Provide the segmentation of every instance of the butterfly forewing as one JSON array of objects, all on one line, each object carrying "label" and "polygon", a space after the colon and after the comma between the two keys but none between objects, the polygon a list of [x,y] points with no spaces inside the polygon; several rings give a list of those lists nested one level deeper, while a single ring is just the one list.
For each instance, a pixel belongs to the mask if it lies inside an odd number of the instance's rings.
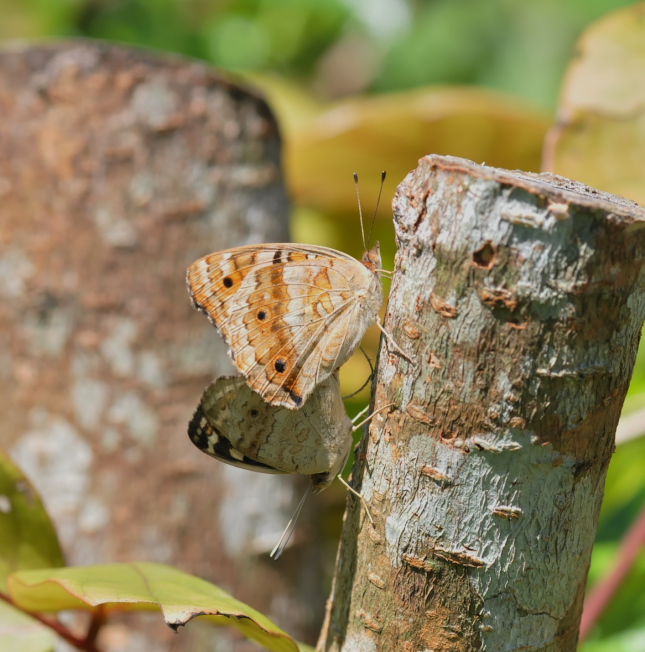
[{"label": "butterfly forewing", "polygon": [[302,406],[315,387],[346,361],[358,345],[366,329],[378,319],[378,310],[382,302],[382,288],[379,276],[369,266],[333,249],[284,244],[241,247],[210,255],[195,262],[188,270],[188,286],[195,306],[206,313],[228,342],[233,360],[253,388],[269,403],[294,409]]}]

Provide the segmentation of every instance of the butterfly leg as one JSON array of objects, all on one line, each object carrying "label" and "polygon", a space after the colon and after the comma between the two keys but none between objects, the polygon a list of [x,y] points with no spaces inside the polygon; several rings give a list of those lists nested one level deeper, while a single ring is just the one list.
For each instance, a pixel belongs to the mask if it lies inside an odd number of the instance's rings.
[{"label": "butterfly leg", "polygon": [[353,494],[359,498],[364,507],[370,521],[373,527],[374,525],[374,521],[366,501],[362,495],[354,489],[343,479],[341,475],[337,475],[338,478],[342,484],[344,484],[347,489]]},{"label": "butterfly leg", "polygon": [[[360,499],[365,509],[372,526],[374,526],[374,521],[367,503],[362,495],[354,489],[344,480],[339,473],[338,478],[342,484],[344,484],[349,491]],[[385,410],[395,407],[395,403],[390,403],[374,411],[358,425],[353,426],[352,431],[356,431],[372,419],[377,414]],[[369,408],[369,403],[365,408],[358,413],[352,420],[353,423],[362,417]]]},{"label": "butterfly leg", "polygon": [[[396,407],[394,403],[390,403],[378,409],[373,412],[365,419],[360,423],[352,428],[352,431],[355,432],[368,422],[377,414],[383,411],[392,407]],[[365,412],[369,409],[369,405],[356,415],[352,421],[353,423],[366,413]]]},{"label": "butterfly leg", "polygon": [[[353,425],[358,419],[359,419],[368,411],[370,406],[368,402],[368,405],[362,410],[351,420]],[[353,428],[353,432],[357,429]]]},{"label": "butterfly leg", "polygon": [[385,328],[381,325],[380,321],[377,321],[376,324],[383,334],[390,345],[405,359],[413,365],[416,364],[413,359],[408,356],[399,346]]}]

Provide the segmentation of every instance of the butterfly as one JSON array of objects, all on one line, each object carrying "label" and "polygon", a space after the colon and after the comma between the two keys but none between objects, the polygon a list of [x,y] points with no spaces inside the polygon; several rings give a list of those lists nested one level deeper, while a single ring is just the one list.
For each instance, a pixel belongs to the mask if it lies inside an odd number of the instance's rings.
[{"label": "butterfly", "polygon": [[[335,372],[316,387],[304,406],[296,411],[270,405],[247,385],[243,377],[221,376],[207,387],[188,426],[188,434],[194,445],[205,453],[224,463],[248,470],[273,474],[296,473],[310,475],[311,485],[299,503],[282,536],[270,556],[277,560],[286,547],[308,493],[316,494],[327,488],[336,477],[364,504],[368,518],[372,521],[369,509],[362,496],[351,487],[340,475],[348,459],[353,439],[352,434],[381,411],[390,409],[394,404],[389,404],[376,411],[356,426],[347,416],[340,391],[339,374]],[[355,420],[364,414],[359,412]]]},{"label": "butterfly", "polygon": [[316,387],[347,361],[359,344],[366,330],[375,323],[380,327],[379,311],[383,302],[379,243],[365,253],[361,261],[332,248],[285,243],[249,245],[213,253],[194,262],[187,271],[187,285],[194,307],[205,313],[227,342],[231,358],[252,389],[271,405],[297,409],[303,406]]},{"label": "butterfly", "polygon": [[298,473],[311,476],[312,493],[318,493],[327,487],[344,467],[351,449],[353,425],[346,413],[341,394],[338,372],[327,378],[315,388],[306,404],[298,412],[270,405],[247,385],[243,377],[222,376],[206,388],[188,427],[189,437],[196,447],[220,461],[244,469],[266,473]]}]

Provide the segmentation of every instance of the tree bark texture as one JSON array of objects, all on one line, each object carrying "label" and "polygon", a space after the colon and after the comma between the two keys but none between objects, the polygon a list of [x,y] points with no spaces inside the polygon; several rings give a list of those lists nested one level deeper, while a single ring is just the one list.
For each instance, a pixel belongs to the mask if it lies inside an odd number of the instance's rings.
[{"label": "tree bark texture", "polygon": [[577,640],[586,579],[615,431],[632,372],[645,313],[645,211],[635,204],[553,175],[537,175],[494,169],[451,157],[427,156],[399,187],[394,201],[395,223],[399,247],[386,327],[416,363],[414,367],[382,344],[374,395],[374,409],[392,402],[398,407],[374,418],[364,439],[355,474],[357,487],[369,503],[376,525],[372,528],[357,503],[350,503],[338,557],[335,581],[318,649],[369,652],[380,650],[461,652],[479,650],[574,651]]},{"label": "tree bark texture", "polygon": [[[170,563],[220,584],[303,638],[318,630],[319,565],[293,554],[279,566],[261,557],[273,547],[292,511],[293,479],[264,476],[225,467],[198,451],[187,438],[187,424],[205,385],[216,375],[232,371],[223,343],[203,315],[192,309],[184,282],[187,265],[209,252],[237,245],[288,239],[288,205],[280,167],[280,141],[276,123],[264,100],[199,63],[105,44],[83,41],[9,48],[0,53],[0,441],[38,486],[54,519],[71,564],[141,560]],[[191,637],[200,627],[196,622],[175,636],[156,614],[149,632],[119,625],[114,632],[117,649],[218,649],[210,637],[223,641],[230,634],[203,627],[201,644]],[[110,627],[100,642],[111,650]]]}]

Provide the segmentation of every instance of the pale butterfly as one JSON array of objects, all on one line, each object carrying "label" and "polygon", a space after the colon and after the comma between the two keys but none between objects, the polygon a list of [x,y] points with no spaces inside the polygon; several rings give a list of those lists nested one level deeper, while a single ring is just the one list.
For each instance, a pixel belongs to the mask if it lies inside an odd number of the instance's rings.
[{"label": "pale butterfly", "polygon": [[[360,497],[340,476],[349,456],[352,444],[352,433],[374,415],[357,426],[353,425],[346,413],[340,391],[338,372],[327,378],[315,388],[306,404],[298,412],[267,404],[262,397],[249,388],[243,377],[222,376],[207,387],[188,426],[188,433],[191,440],[199,449],[220,461],[244,469],[266,473],[297,473],[311,476],[310,493],[318,493],[327,488],[336,476],[354,493]],[[309,490],[303,497],[280,542],[272,554],[277,559],[286,543]]]}]

